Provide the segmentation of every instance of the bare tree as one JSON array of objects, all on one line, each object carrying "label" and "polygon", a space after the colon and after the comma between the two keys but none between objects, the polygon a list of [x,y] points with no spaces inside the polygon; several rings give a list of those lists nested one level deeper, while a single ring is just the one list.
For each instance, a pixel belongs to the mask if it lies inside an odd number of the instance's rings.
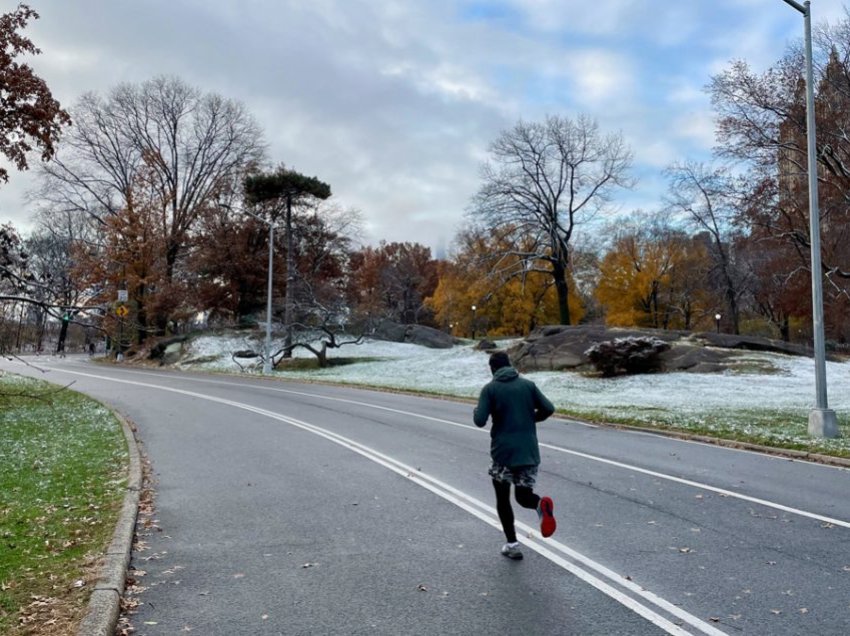
[{"label": "bare tree", "polygon": [[[86,94],[73,109],[75,125],[53,163],[43,168],[44,186],[38,196],[55,210],[82,210],[101,221],[132,205],[134,193],[142,183],[150,201],[158,201],[158,224],[163,244],[166,281],[171,281],[199,218],[211,208],[221,193],[237,190],[241,179],[261,161],[265,150],[260,129],[241,103],[213,94],[204,94],[175,77],[159,77],[140,84],[120,84],[104,98],[96,94]],[[163,328],[168,317],[157,316],[158,325]]]},{"label": "bare tree", "polygon": [[725,168],[712,168],[697,162],[674,163],[665,171],[670,181],[666,200],[671,211],[685,214],[690,223],[698,232],[707,232],[710,239],[710,252],[714,265],[713,272],[721,290],[734,334],[740,334],[740,300],[748,292],[748,279],[746,269],[737,264],[734,249],[736,234],[735,224],[740,215],[741,199],[732,177]]},{"label": "bare tree", "polygon": [[[29,257],[29,266],[36,283],[32,293],[46,306],[55,308],[52,313],[61,319],[56,352],[64,352],[69,327],[81,313],[90,313],[89,301],[92,297],[87,288],[76,279],[74,265],[75,261],[74,252],[75,245],[91,240],[95,229],[84,215],[78,212],[69,212],[46,215],[42,212],[36,229],[25,242]],[[86,320],[80,323],[89,326]]]},{"label": "bare tree", "polygon": [[632,156],[620,133],[604,135],[596,121],[580,115],[576,120],[551,115],[541,123],[518,122],[512,129],[503,132],[490,147],[492,159],[482,167],[483,184],[473,200],[470,212],[472,217],[489,231],[514,245],[504,256],[512,256],[517,264],[514,275],[520,276],[538,267],[537,263],[546,263],[545,271],[552,276],[557,292],[561,324],[571,324],[568,296],[568,273],[570,266],[570,245],[576,225],[605,210],[615,189],[633,185],[628,175]]}]

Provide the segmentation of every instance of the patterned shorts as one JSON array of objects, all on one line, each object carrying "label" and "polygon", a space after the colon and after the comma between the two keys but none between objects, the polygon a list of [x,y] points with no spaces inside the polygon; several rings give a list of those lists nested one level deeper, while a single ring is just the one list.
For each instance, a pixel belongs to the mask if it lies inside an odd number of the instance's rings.
[{"label": "patterned shorts", "polygon": [[492,479],[499,482],[505,482],[512,483],[516,486],[533,488],[536,483],[536,479],[538,472],[538,466],[523,466],[511,468],[493,462],[488,472]]}]

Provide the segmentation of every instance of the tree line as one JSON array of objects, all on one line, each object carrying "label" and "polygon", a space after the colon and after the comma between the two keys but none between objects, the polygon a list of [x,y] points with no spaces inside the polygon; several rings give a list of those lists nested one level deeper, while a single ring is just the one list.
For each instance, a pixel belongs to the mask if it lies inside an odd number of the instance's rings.
[{"label": "tree line", "polygon": [[[0,18],[2,100],[0,150],[18,169],[27,169],[32,152],[40,152],[34,229],[25,237],[9,223],[0,226],[0,349],[64,347],[69,334],[85,342],[108,338],[128,347],[195,327],[252,325],[263,319],[271,253],[273,317],[286,328],[285,354],[320,334],[331,347],[341,332],[363,332],[382,319],[429,325],[458,335],[523,335],[541,325],[603,321],[610,325],[746,333],[806,342],[811,335],[811,312],[805,121],[802,51],[795,45],[769,70],[757,74],[740,60],[711,78],[707,88],[718,120],[716,153],[712,162],[678,161],[667,168],[668,191],[656,208],[619,215],[614,205],[619,191],[639,187],[631,173],[633,154],[621,134],[603,131],[594,117],[551,115],[538,122],[522,120],[496,137],[448,259],[435,260],[429,248],[415,242],[360,245],[361,213],[334,200],[331,184],[270,160],[261,128],[242,103],[168,77],[121,84],[103,94],[87,93],[66,112],[19,56],[39,51],[21,32],[37,13],[23,5]],[[826,337],[843,344],[848,334],[850,151],[850,19],[819,30],[816,98]]]}]

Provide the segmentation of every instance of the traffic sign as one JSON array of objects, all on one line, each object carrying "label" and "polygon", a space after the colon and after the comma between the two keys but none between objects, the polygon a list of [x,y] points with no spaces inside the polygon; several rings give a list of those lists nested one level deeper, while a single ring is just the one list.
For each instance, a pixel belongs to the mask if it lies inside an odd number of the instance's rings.
[{"label": "traffic sign", "polygon": [[121,318],[126,318],[129,313],[128,307],[124,305],[119,305],[116,309],[115,311],[117,316]]},{"label": "traffic sign", "polygon": [[119,289],[118,291],[117,300],[120,302],[127,302],[128,300],[128,290],[124,289]]}]

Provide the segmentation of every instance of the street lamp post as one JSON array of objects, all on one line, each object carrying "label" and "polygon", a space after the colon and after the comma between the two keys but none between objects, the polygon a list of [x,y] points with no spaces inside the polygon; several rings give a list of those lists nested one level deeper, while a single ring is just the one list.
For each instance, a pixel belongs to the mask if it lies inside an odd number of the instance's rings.
[{"label": "street lamp post", "polygon": [[263,366],[262,373],[267,374],[272,372],[271,348],[272,301],[273,275],[274,233],[275,227],[275,223],[246,210],[245,213],[254,218],[266,224],[269,228],[269,243],[268,266],[267,292],[266,315],[266,330],[264,347]]},{"label": "street lamp post", "polygon": [[716,331],[719,335],[720,331],[720,325],[721,317],[722,317],[720,313],[716,313],[715,316],[716,327]]},{"label": "street lamp post", "polygon": [[836,416],[834,411],[828,408],[827,395],[823,314],[822,283],[816,151],[816,143],[811,24],[811,4],[809,0],[801,4],[793,0],[783,0],[788,4],[801,13],[804,19],[806,94],[807,145],[811,257],[814,350],[816,391],[816,407],[810,412],[808,422],[808,431],[810,435],[818,437],[837,437],[838,433]]},{"label": "street lamp post", "polygon": [[476,312],[477,308],[475,304],[471,306],[472,316],[472,322],[471,327],[472,337],[473,341],[475,339],[476,317]]}]

